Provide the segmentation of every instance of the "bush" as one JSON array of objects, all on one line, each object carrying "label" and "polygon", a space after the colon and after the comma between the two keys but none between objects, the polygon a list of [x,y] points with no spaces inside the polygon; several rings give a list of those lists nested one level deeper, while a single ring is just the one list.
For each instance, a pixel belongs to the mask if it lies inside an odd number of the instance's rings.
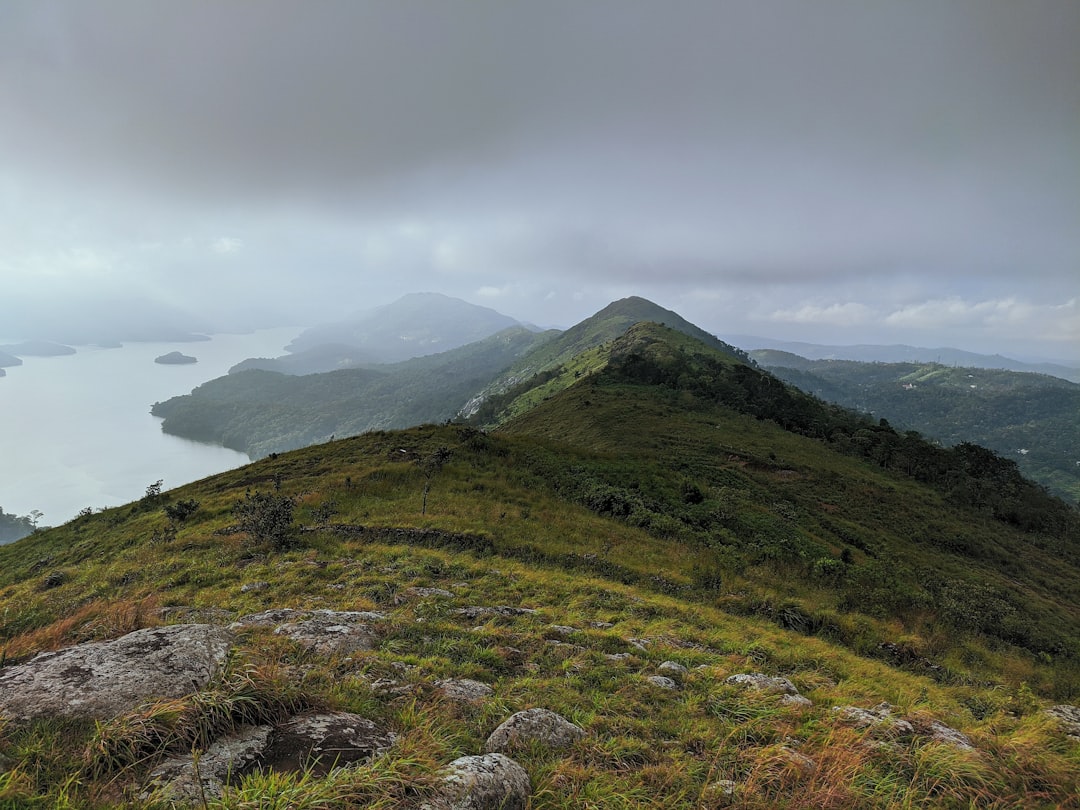
[{"label": "bush", "polygon": [[200,505],[199,502],[193,499],[181,500],[174,504],[168,504],[162,507],[169,521],[182,523],[196,511]]},{"label": "bush", "polygon": [[237,529],[247,534],[255,543],[268,545],[275,550],[286,550],[296,545],[296,532],[293,523],[293,514],[295,503],[292,498],[256,492],[253,496],[249,491],[243,499],[235,504],[232,511],[237,521]]}]

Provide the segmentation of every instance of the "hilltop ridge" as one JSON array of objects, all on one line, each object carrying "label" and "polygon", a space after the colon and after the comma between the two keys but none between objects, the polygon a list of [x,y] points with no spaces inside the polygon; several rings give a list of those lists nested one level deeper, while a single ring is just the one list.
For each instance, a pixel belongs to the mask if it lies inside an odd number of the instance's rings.
[{"label": "hilltop ridge", "polygon": [[445,765],[486,750],[496,728],[522,710],[548,709],[579,728],[567,743],[514,749],[534,809],[752,807],[1070,806],[1080,774],[1080,750],[1063,725],[1080,693],[1080,534],[1075,511],[1037,490],[981,448],[946,451],[814,398],[723,351],[667,326],[642,321],[587,351],[589,367],[491,431],[454,423],[366,433],[285,453],[120,508],[90,514],[0,549],[0,638],[8,666],[29,666],[36,652],[182,623],[227,645],[230,669],[193,692],[87,721],[10,719],[0,730],[0,751],[12,764],[0,785],[16,804],[54,806],[64,785],[84,808],[162,806],[148,788],[162,764],[263,723],[277,734],[294,727],[293,714],[326,711],[361,718],[384,742],[355,766],[331,773],[261,771],[259,753],[210,807],[235,810],[287,796],[296,806],[416,809],[437,791]]}]

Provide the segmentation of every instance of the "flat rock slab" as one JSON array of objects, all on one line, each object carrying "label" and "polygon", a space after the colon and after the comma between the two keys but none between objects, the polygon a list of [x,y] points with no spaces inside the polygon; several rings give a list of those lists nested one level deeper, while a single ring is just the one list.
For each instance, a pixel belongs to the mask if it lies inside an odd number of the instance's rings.
[{"label": "flat rock slab", "polygon": [[465,756],[453,761],[444,771],[436,796],[421,805],[421,810],[526,810],[531,792],[531,785],[527,772],[513,759],[498,753],[479,756]]},{"label": "flat rock slab", "polygon": [[373,650],[379,640],[371,625],[386,620],[386,614],[370,611],[335,611],[327,610],[305,611],[290,609],[272,609],[240,618],[229,627],[236,630],[261,627],[273,627],[275,634],[286,636],[307,649],[323,655],[341,654],[348,655],[355,652]]},{"label": "flat rock slab", "polygon": [[132,710],[148,700],[180,697],[194,693],[205,687],[222,669],[233,641],[233,634],[221,626],[202,624],[183,624],[138,630],[111,641],[86,643],[58,651],[42,653],[24,664],[0,669],[0,713],[16,719],[59,717],[107,719]]},{"label": "flat rock slab", "polygon": [[197,768],[194,756],[190,754],[168,758],[153,770],[147,778],[146,787],[140,797],[144,801],[167,802],[174,804],[199,806],[204,799],[220,799],[228,781],[237,777],[259,760],[268,743],[272,729],[268,724],[243,729],[237,733],[216,741],[199,755]]},{"label": "flat rock slab", "polygon": [[373,722],[359,715],[341,712],[297,716],[275,728],[261,761],[262,768],[280,772],[293,772],[309,770],[316,776],[324,776],[336,767],[369,761],[389,749],[397,739],[394,733],[379,730]]}]

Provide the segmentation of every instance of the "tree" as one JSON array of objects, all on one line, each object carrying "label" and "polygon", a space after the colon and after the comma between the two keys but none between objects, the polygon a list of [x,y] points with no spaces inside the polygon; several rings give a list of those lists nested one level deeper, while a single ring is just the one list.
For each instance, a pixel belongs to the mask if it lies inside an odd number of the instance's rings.
[{"label": "tree", "polygon": [[419,459],[416,463],[423,473],[425,478],[422,501],[422,515],[426,514],[426,503],[432,481],[452,455],[452,451],[445,446],[441,446],[426,457]]}]

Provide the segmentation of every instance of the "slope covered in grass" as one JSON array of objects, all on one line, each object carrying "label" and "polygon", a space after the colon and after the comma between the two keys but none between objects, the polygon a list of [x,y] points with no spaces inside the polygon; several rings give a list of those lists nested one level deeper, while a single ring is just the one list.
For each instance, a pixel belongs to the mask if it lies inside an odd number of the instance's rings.
[{"label": "slope covered in grass", "polygon": [[297,376],[258,369],[244,370],[207,382],[189,393],[153,405],[152,414],[163,418],[163,431],[186,438],[226,446],[256,458],[326,440],[332,436],[348,436],[374,429],[397,428],[454,417],[471,395],[494,375],[532,348],[541,337],[520,326],[456,349],[392,364]]},{"label": "slope covered in grass", "polygon": [[[318,655],[267,629],[242,632],[230,670],[197,701],[151,706],[104,724],[55,720],[5,723],[0,730],[0,803],[13,807],[137,807],[140,779],[214,707],[237,705],[269,715],[280,705],[356,711],[400,736],[392,748],[367,766],[322,778],[267,774],[247,776],[212,807],[417,807],[440,767],[458,755],[478,753],[490,731],[515,710],[545,706],[579,724],[587,735],[564,752],[532,748],[517,755],[531,778],[533,808],[868,807],[1066,807],[1078,804],[1080,749],[1042,710],[1050,700],[1076,702],[1076,575],[1072,529],[1029,531],[944,490],[857,454],[841,441],[793,433],[765,414],[776,401],[796,428],[814,404],[725,355],[659,326],[643,325],[609,346],[594,370],[492,433],[455,424],[370,433],[286,453],[120,508],[89,515],[0,549],[0,644],[8,665],[47,650],[157,624],[198,620],[222,623],[268,608],[365,610],[385,613],[372,650],[344,655]],[[293,502],[294,531],[261,543],[245,532],[242,508],[255,493]],[[884,702],[913,729],[895,738],[845,721],[837,706],[874,707]],[[792,702],[727,681],[750,672],[788,678],[809,703]],[[446,678],[472,678],[493,687],[493,696],[475,704],[450,701],[435,684]],[[970,749],[931,736],[939,723],[966,734]],[[536,611],[476,612],[497,605]],[[836,411],[834,434],[850,415]],[[649,680],[670,676],[674,689]]]},{"label": "slope covered in grass", "polygon": [[1080,502],[1080,385],[1048,375],[1004,370],[948,366],[937,363],[869,363],[840,360],[810,360],[782,352],[763,350],[752,352],[757,361],[783,379],[826,400],[876,414],[903,430],[915,430],[948,446],[966,441],[979,444],[1015,461],[1024,474],[1072,502]]}]

